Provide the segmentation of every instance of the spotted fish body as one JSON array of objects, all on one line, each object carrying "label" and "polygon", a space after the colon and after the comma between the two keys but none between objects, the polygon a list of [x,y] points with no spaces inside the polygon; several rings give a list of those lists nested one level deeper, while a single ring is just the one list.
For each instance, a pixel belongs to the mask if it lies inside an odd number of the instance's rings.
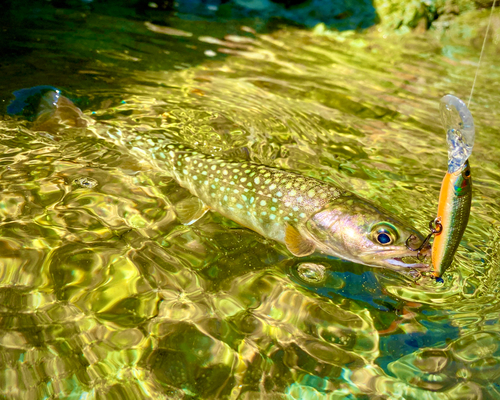
[{"label": "spotted fish body", "polygon": [[[396,269],[403,267],[429,267],[424,264],[414,264],[403,261],[403,257],[418,255],[406,244],[413,238],[420,242],[424,239],[421,234],[403,221],[368,202],[344,190],[316,179],[250,162],[236,162],[206,155],[182,145],[169,142],[167,138],[148,132],[132,137],[124,138],[120,130],[106,129],[103,133],[105,139],[114,141],[126,147],[134,154],[146,158],[148,164],[168,171],[180,185],[186,188],[196,197],[185,199],[175,206],[177,215],[184,224],[194,223],[211,208],[228,218],[269,238],[285,244],[288,250],[295,256],[306,256],[316,251],[366,265]],[[49,91],[43,95],[39,117],[54,123],[47,125],[50,131],[56,122],[64,122],[63,126],[75,125],[78,121],[74,118],[66,118],[66,114],[73,116],[81,116],[81,111],[57,91]],[[61,107],[72,113],[59,113]],[[97,128],[94,133],[102,135]]]},{"label": "spotted fish body", "polygon": [[416,255],[405,247],[405,238],[412,236],[421,241],[424,237],[409,225],[383,210],[345,190],[319,180],[271,167],[250,162],[236,162],[206,155],[182,145],[171,143],[161,149],[157,146],[149,152],[168,169],[176,181],[198,198],[202,205],[192,210],[194,217],[183,219],[193,222],[202,216],[206,210],[213,209],[228,218],[269,238],[285,244],[293,255],[301,257],[317,251],[367,265],[397,269],[401,267],[428,267],[424,264],[407,264],[401,261],[401,257]]},{"label": "spotted fish body", "polygon": [[[347,260],[372,266],[399,269],[403,267],[428,268],[427,264],[412,264],[403,258],[418,255],[410,246],[416,247],[412,240],[422,242],[425,238],[407,223],[347,191],[316,179],[250,162],[236,162],[206,155],[180,144],[171,143],[167,138],[154,132],[134,132],[134,136],[125,138],[119,129],[93,129],[94,133],[129,149],[131,153],[147,160],[147,165],[167,170],[180,185],[188,189],[195,197],[185,199],[175,205],[176,214],[184,224],[194,223],[211,208],[226,217],[269,238],[285,244],[288,250],[295,256],[302,257],[317,251]],[[68,126],[86,126],[95,122],[84,117],[80,110],[57,90],[50,90],[43,94],[34,126],[42,121],[46,130],[55,133]]]},{"label": "spotted fish body", "polygon": [[231,162],[218,157],[211,157],[180,145],[169,144],[166,148],[167,162],[176,181],[200,199],[209,207],[216,210],[226,217],[267,237],[285,244],[285,223],[300,226],[312,215],[325,207],[329,201],[339,198],[345,191],[316,179],[307,177],[270,167],[249,162]]}]

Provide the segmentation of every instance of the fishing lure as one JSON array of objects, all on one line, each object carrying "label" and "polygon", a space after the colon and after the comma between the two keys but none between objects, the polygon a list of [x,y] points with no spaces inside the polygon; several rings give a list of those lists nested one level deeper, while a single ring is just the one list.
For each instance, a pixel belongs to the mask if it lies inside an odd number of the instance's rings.
[{"label": "fishing lure", "polygon": [[435,228],[431,228],[431,234],[435,235],[431,256],[434,275],[439,278],[451,264],[467,225],[470,213],[472,194],[472,182],[470,165],[468,160],[472,152],[475,134],[474,124],[472,115],[463,101],[452,95],[446,95],[440,101],[440,111],[442,122],[447,134],[448,150],[448,170],[443,180],[440,193],[437,217],[434,221]]}]

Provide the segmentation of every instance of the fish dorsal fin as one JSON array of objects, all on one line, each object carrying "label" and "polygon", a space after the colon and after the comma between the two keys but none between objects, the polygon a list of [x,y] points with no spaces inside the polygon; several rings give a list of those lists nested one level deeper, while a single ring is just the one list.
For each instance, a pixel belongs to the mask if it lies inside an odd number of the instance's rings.
[{"label": "fish dorsal fin", "polygon": [[315,246],[313,242],[304,238],[303,237],[296,228],[286,223],[285,234],[285,243],[288,250],[294,255],[298,257],[303,257],[312,254],[315,250]]},{"label": "fish dorsal fin", "polygon": [[221,158],[228,159],[235,159],[245,161],[251,161],[250,152],[248,147],[240,147],[242,148],[230,149],[232,150],[223,151],[220,155]]},{"label": "fish dorsal fin", "polygon": [[185,225],[191,225],[202,217],[210,209],[203,201],[196,197],[190,197],[192,198],[185,199],[181,201],[175,205],[175,211],[180,221]]}]

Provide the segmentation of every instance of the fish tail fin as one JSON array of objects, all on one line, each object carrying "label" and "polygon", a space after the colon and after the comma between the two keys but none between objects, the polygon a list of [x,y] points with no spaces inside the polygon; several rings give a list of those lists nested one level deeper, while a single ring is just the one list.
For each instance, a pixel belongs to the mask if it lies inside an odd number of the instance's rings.
[{"label": "fish tail fin", "polygon": [[32,130],[48,132],[50,134],[54,134],[59,133],[62,129],[70,127],[86,127],[94,123],[91,119],[85,116],[79,108],[70,100],[66,97],[62,95],[60,90],[54,87],[44,85],[30,88],[21,89],[14,92],[15,99],[11,102],[7,108],[7,113],[11,115],[19,115],[33,122]]}]

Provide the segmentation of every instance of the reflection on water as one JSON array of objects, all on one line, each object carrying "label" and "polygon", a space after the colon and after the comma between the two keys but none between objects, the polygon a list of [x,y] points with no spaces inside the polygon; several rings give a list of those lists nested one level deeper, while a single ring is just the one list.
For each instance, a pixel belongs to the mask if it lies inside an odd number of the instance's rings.
[{"label": "reflection on water", "polygon": [[[282,247],[212,212],[190,227],[180,224],[174,211],[175,204],[189,195],[152,161],[146,149],[132,148],[137,135],[154,143],[170,137],[214,154],[247,145],[254,161],[281,167],[340,184],[408,219],[423,230],[436,211],[438,192],[447,163],[446,137],[438,123],[438,99],[448,91],[466,99],[479,53],[465,47],[455,59],[430,38],[385,39],[358,35],[318,36],[288,27],[269,35],[253,35],[248,27],[220,36],[194,31],[182,22],[175,28],[192,34],[188,37],[150,29],[140,22],[131,22],[117,43],[104,36],[99,43],[95,23],[81,26],[85,65],[57,78],[45,66],[55,61],[53,48],[11,57],[10,66],[27,61],[46,65],[32,74],[4,67],[3,99],[10,99],[11,90],[47,83],[62,88],[96,124],[64,129],[53,137],[33,130],[30,122],[5,115],[0,122],[0,295],[1,395],[10,399],[74,398],[239,399],[495,399],[500,397],[499,252],[499,170],[496,153],[499,147],[497,67],[485,60],[471,108],[479,129],[471,164],[475,183],[471,220],[454,265],[444,275],[443,282],[317,257],[297,261]],[[167,45],[177,49],[175,64],[185,56],[181,69],[148,65]],[[62,47],[57,72],[67,68],[68,47]],[[226,56],[214,60],[206,50]],[[63,37],[53,39],[69,46]]]}]

